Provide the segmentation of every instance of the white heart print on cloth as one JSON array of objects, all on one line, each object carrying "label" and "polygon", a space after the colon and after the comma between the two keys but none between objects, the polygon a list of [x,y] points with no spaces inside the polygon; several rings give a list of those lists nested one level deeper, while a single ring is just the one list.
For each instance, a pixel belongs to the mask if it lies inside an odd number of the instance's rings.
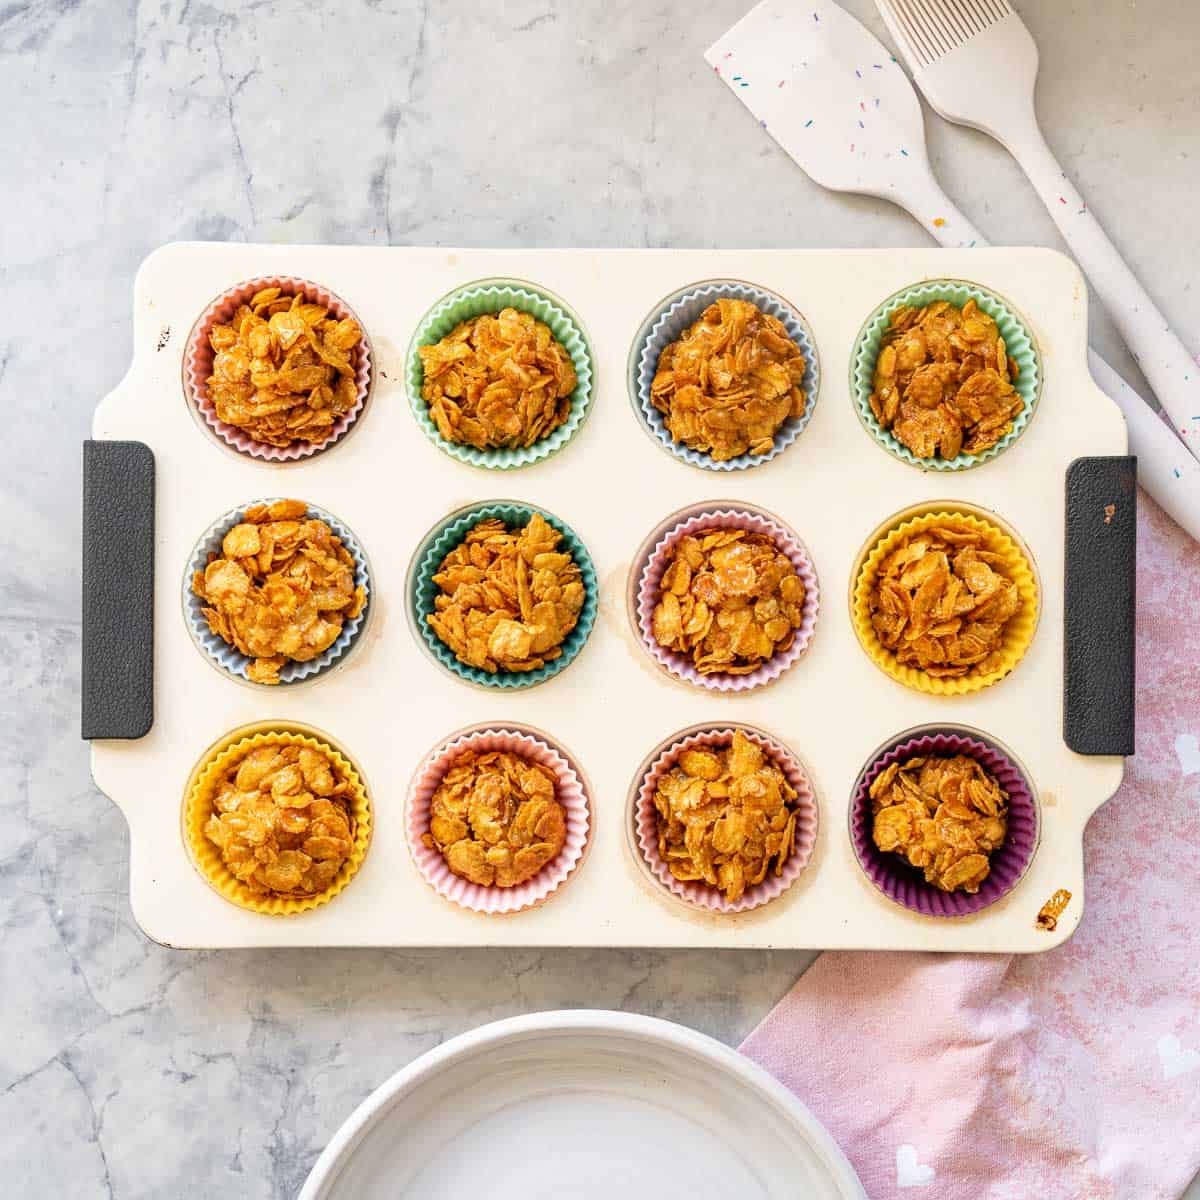
[{"label": "white heart print on cloth", "polygon": [[898,1147],[896,1153],[896,1168],[897,1186],[902,1189],[922,1187],[931,1182],[937,1176],[934,1168],[919,1161],[918,1153],[914,1145],[906,1143]]},{"label": "white heart print on cloth", "polygon": [[1200,1067],[1200,1052],[1183,1046],[1179,1038],[1172,1034],[1162,1036],[1155,1045],[1162,1068],[1164,1079],[1168,1081],[1189,1073]]},{"label": "white heart print on cloth", "polygon": [[1200,772],[1200,740],[1195,733],[1180,733],[1175,740],[1175,750],[1184,778]]}]

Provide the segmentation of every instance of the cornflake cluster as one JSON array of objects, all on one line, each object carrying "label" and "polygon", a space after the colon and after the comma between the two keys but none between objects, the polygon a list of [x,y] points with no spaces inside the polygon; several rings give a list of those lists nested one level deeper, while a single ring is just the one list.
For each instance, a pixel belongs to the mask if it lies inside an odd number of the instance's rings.
[{"label": "cornflake cluster", "polygon": [[243,430],[256,441],[285,448],[295,442],[322,443],[331,436],[333,424],[356,405],[357,388],[351,352],[362,340],[362,330],[353,318],[336,319],[323,305],[308,302],[302,294],[284,295],[277,286],[263,289],[238,308],[228,324],[215,324],[208,337],[215,355],[207,389],[219,419]]},{"label": "cornflake cluster", "polygon": [[723,892],[727,901],[736,902],[748,888],[762,882],[773,865],[778,876],[794,848],[797,795],[778,766],[743,733],[735,731],[730,747],[684,750],[677,764],[660,778],[654,799],[658,817],[659,854],[674,877],[682,881],[700,881]]},{"label": "cornflake cluster", "polygon": [[961,677],[972,673],[986,674],[999,666],[1006,623],[1019,611],[1020,597],[1016,584],[1002,573],[1003,557],[986,550],[982,534],[968,526],[938,525],[909,536],[882,561],[870,590],[871,623],[883,646],[895,654],[898,662],[937,677]]},{"label": "cornflake cluster", "polygon": [[253,683],[278,684],[280,670],[288,660],[307,662],[326,650],[341,633],[344,622],[358,616],[366,605],[365,587],[356,584],[354,558],[323,520],[306,518],[307,506],[300,500],[281,500],[247,509],[241,521],[224,536],[221,555],[211,557],[205,569],[194,573],[191,589],[206,604],[202,611],[211,631],[252,660],[246,673]]},{"label": "cornflake cluster", "polygon": [[721,298],[707,308],[699,319],[661,352],[651,390],[652,403],[662,413],[673,440],[710,455],[717,462],[747,454],[763,455],[772,449],[776,432],[789,417],[800,417],[806,409],[806,398],[801,386],[806,367],[805,358],[780,321],[746,300]]},{"label": "cornflake cluster", "polygon": [[896,853],[924,873],[925,880],[943,891],[976,893],[990,871],[990,854],[1003,845],[1007,831],[1008,796],[996,780],[976,759],[962,755],[950,756],[922,755],[889,765],[872,783],[869,792],[873,810],[873,839],[880,851]]},{"label": "cornflake cluster", "polygon": [[421,393],[441,435],[449,441],[483,449],[529,447],[566,422],[578,378],[569,355],[547,325],[525,312],[506,307],[498,315],[487,314],[464,321],[436,344],[418,348],[425,375]]},{"label": "cornflake cluster", "polygon": [[952,459],[963,453],[975,455],[991,447],[1012,430],[1014,418],[1022,411],[1023,401],[1012,385],[1019,372],[993,319],[971,299],[961,308],[942,300],[920,308],[902,307],[892,315],[876,365],[870,405],[877,420],[918,457]]},{"label": "cornflake cluster", "polygon": [[747,674],[757,669],[763,662],[791,645],[803,618],[805,587],[791,561],[768,535],[739,529],[716,529],[682,537],[673,550],[659,587],[659,599],[652,616],[652,633],[658,643],[671,651],[689,655],[699,673]]},{"label": "cornflake cluster", "polygon": [[513,887],[533,877],[562,850],[566,837],[566,812],[555,796],[555,777],[547,767],[507,751],[467,752],[452,764],[432,796],[430,831],[422,837],[426,846],[441,853],[452,873],[481,886]]},{"label": "cornflake cluster", "polygon": [[349,797],[353,787],[337,762],[318,749],[288,744],[258,746],[226,769],[213,796],[213,812],[204,826],[205,836],[220,849],[223,862],[239,880],[257,893],[301,896],[319,894],[333,882],[353,850],[354,824]]},{"label": "cornflake cluster", "polygon": [[557,549],[563,536],[536,512],[526,526],[511,531],[499,518],[479,522],[445,558],[432,580],[439,590],[427,623],[462,663],[489,672],[530,672],[561,656],[561,644],[576,625],[585,600],[581,570],[570,553]]}]

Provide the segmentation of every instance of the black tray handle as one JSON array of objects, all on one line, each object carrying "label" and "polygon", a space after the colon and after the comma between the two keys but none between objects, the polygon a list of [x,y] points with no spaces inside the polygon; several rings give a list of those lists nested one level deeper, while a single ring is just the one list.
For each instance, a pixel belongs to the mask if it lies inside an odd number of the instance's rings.
[{"label": "black tray handle", "polygon": [[85,441],[83,445],[82,615],[82,738],[136,739],[146,735],[153,723],[153,620],[155,518],[155,461],[151,449],[138,441]]},{"label": "black tray handle", "polygon": [[1079,754],[1124,756],[1134,754],[1136,546],[1136,458],[1129,456],[1079,458],[1073,462],[1066,472],[1066,540],[1065,571],[1063,737],[1069,748]]}]

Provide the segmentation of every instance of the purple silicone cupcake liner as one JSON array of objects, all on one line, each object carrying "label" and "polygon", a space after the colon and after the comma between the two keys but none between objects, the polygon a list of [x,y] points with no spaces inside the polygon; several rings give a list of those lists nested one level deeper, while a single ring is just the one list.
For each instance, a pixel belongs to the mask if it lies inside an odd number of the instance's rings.
[{"label": "purple silicone cupcake liner", "polygon": [[[795,755],[786,746],[764,732],[743,724],[695,729],[677,734],[663,747],[643,773],[634,801],[634,832],[640,853],[653,878],[675,897],[692,906],[721,914],[739,913],[762,907],[791,888],[810,862],[817,837],[820,812],[809,778]],[[797,817],[793,849],[780,874],[769,873],[760,883],[750,886],[737,902],[728,902],[722,893],[702,881],[681,881],[674,876],[660,855],[658,843],[658,815],[654,800],[659,779],[676,764],[684,751],[700,747],[723,748],[730,745],[736,730],[762,749],[781,771],[797,794],[795,805]]]},{"label": "purple silicone cupcake liner", "polygon": [[[746,505],[733,508],[719,506],[700,512],[673,525],[659,538],[640,569],[634,603],[637,635],[646,650],[663,669],[679,680],[710,691],[740,693],[770,684],[797,662],[811,641],[819,610],[819,586],[815,570],[805,548],[794,532],[765,510]],[[791,561],[805,587],[802,622],[789,649],[777,653],[752,672],[744,675],[715,674],[701,675],[687,655],[666,649],[653,637],[652,620],[661,580],[668,565],[669,551],[686,535],[715,528],[738,528],[768,535]]]},{"label": "purple silicone cupcake liner", "polygon": [[[913,912],[935,917],[963,917],[977,913],[1010,893],[1024,875],[1037,848],[1040,833],[1038,809],[1031,784],[1010,758],[993,745],[949,730],[907,738],[875,757],[861,777],[850,804],[849,831],[856,856],[867,877],[885,896]],[[880,851],[871,837],[872,814],[868,788],[890,764],[919,754],[966,755],[975,759],[996,778],[1009,797],[1008,832],[1004,844],[991,855],[991,871],[976,894],[944,892],[924,880],[923,873],[893,853]]]},{"label": "purple silicone cupcake liner", "polygon": [[[334,445],[344,436],[360,415],[368,399],[373,383],[372,355],[369,339],[361,321],[343,300],[325,287],[299,277],[265,276],[239,283],[213,300],[194,325],[185,348],[183,364],[183,387],[188,401],[217,439],[240,453],[269,462],[291,462],[307,458]],[[297,442],[285,447],[278,447],[252,439],[242,430],[219,419],[209,396],[207,382],[212,372],[214,353],[209,338],[213,325],[230,321],[236,309],[259,291],[269,287],[278,287],[287,295],[303,294],[309,301],[323,305],[338,319],[353,318],[362,330],[362,339],[351,353],[355,369],[356,401],[352,408],[334,423],[329,437],[322,443]]]}]

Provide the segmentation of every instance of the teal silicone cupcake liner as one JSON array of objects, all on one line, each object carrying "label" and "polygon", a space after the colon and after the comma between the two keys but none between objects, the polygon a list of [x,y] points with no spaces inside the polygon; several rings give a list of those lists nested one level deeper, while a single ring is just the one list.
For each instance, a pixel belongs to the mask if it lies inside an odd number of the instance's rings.
[{"label": "teal silicone cupcake liner", "polygon": [[[968,469],[995,458],[1017,439],[1029,423],[1040,397],[1042,378],[1040,353],[1025,321],[998,295],[976,285],[956,280],[934,280],[910,287],[889,297],[868,318],[858,336],[851,359],[850,388],[855,407],[865,428],[881,446],[902,461],[926,470],[953,471]],[[1013,429],[993,446],[978,454],[961,453],[954,459],[920,458],[878,423],[870,405],[875,365],[882,346],[883,336],[893,313],[903,306],[919,307],[943,299],[960,307],[973,298],[980,309],[995,320],[1008,354],[1018,364],[1018,374],[1014,386],[1025,406],[1013,421]]]},{"label": "teal silicone cupcake liner", "polygon": [[278,496],[249,502],[219,517],[199,539],[188,562],[182,583],[182,598],[184,617],[193,641],[201,652],[225,674],[254,686],[287,687],[315,678],[341,662],[356,643],[365,628],[371,604],[372,582],[368,561],[355,535],[340,519],[309,503],[307,510],[309,516],[325,521],[354,559],[356,584],[363,586],[367,594],[367,602],[362,612],[354,619],[345,621],[338,637],[322,654],[306,662],[289,661],[279,671],[279,685],[254,684],[248,677],[248,668],[252,660],[211,631],[202,612],[203,602],[192,590],[193,575],[207,566],[210,554],[220,555],[225,534],[243,519],[244,512],[252,506],[271,504]]},{"label": "teal silicone cupcake liner", "polygon": [[[410,407],[420,428],[433,443],[456,460],[484,469],[512,470],[544,460],[563,448],[580,428],[592,405],[594,374],[592,349],[578,317],[559,299],[522,280],[483,280],[459,288],[444,297],[423,317],[411,341],[406,360],[406,377]],[[570,357],[578,378],[566,422],[527,448],[500,448],[483,450],[449,441],[441,435],[421,395],[424,375],[418,347],[434,344],[465,320],[485,314],[497,313],[508,306],[530,314],[547,325]]]},{"label": "teal silicone cupcake liner", "polygon": [[[665,298],[643,323],[635,339],[630,356],[630,391],[636,413],[649,434],[675,457],[700,469],[729,472],[743,470],[771,461],[793,444],[810,422],[819,397],[820,366],[812,331],[802,314],[786,300],[772,291],[735,280],[718,279],[684,288]],[[773,448],[763,455],[746,454],[724,461],[715,461],[710,455],[675,442],[667,428],[663,414],[652,404],[651,389],[661,352],[696,322],[710,305],[720,298],[745,299],[780,320],[805,357],[806,367],[801,386],[807,400],[803,415],[787,419],[776,433]]]},{"label": "teal silicone cupcake liner", "polygon": [[[417,637],[441,666],[463,680],[486,688],[512,690],[535,686],[559,674],[577,657],[591,633],[598,609],[598,584],[593,562],[584,544],[564,522],[544,509],[515,501],[498,501],[471,506],[451,514],[432,529],[416,552],[407,590],[408,616]],[[471,528],[484,519],[498,518],[510,528],[524,526],[536,512],[564,536],[560,546],[570,552],[580,569],[585,592],[585,600],[577,622],[562,644],[560,657],[533,671],[489,673],[461,662],[447,645],[440,640],[425,618],[434,611],[434,602],[438,591],[433,578],[447,554],[461,543]]]}]

